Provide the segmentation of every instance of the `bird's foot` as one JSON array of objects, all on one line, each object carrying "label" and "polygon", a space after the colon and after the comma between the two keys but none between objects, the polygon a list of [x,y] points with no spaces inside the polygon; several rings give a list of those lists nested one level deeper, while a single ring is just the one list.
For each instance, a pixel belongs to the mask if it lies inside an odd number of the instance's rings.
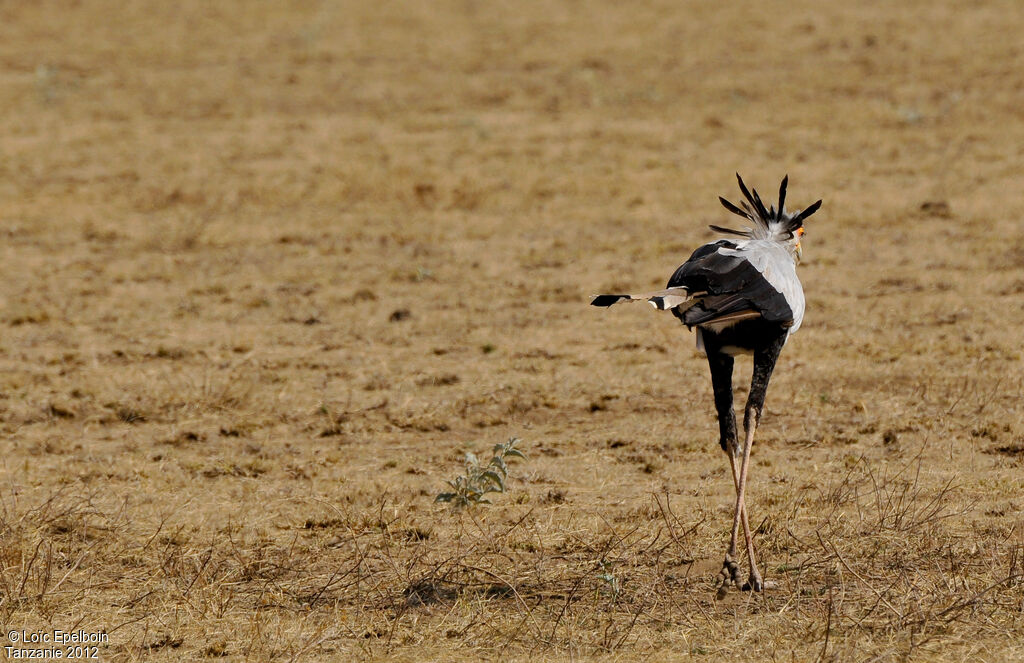
[{"label": "bird's foot", "polygon": [[762,592],[764,588],[764,583],[761,576],[757,571],[752,571],[747,582],[741,587],[742,591]]},{"label": "bird's foot", "polygon": [[716,593],[716,600],[723,600],[728,593],[729,585],[732,579],[729,578],[723,573],[723,577]]},{"label": "bird's foot", "polygon": [[728,565],[731,575],[732,584],[738,587],[740,586],[740,570],[738,565],[730,559]]},{"label": "bird's foot", "polygon": [[727,554],[723,563],[722,569],[720,573],[721,579],[721,583],[716,596],[720,600],[725,596],[728,591],[730,585],[740,586],[740,577],[738,565],[731,554]]}]

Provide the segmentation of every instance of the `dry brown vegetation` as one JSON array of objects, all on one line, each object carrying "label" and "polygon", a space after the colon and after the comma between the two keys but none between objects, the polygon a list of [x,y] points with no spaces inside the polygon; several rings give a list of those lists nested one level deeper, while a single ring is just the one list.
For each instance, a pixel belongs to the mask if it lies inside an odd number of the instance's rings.
[{"label": "dry brown vegetation", "polygon": [[[1024,430],[1021,331],[1024,320],[1024,47],[1024,17],[1016,0],[951,3],[764,2],[744,9],[727,3],[243,2],[0,3],[0,273],[0,433],[0,622],[7,628],[105,629],[111,635],[101,659],[374,660],[678,660],[1004,661],[1024,658]],[[719,448],[707,369],[685,328],[643,306],[603,312],[585,305],[593,292],[658,286],[725,215],[715,197],[734,194],[734,170],[767,191],[788,171],[792,205],[825,199],[804,240],[808,317],[781,357],[755,448],[749,502],[769,591],[713,598],[730,520],[731,479]],[[514,435],[526,454],[493,504],[455,514],[432,500],[461,470],[465,451],[482,452]]]}]

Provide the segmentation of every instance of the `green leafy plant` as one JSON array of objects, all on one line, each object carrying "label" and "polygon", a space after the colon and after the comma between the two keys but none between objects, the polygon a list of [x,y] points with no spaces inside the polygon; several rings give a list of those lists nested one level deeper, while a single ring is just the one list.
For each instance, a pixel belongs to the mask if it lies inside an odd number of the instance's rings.
[{"label": "green leafy plant", "polygon": [[604,589],[609,593],[612,598],[618,598],[620,590],[619,578],[613,573],[612,564],[606,561],[602,560],[601,565],[603,573],[597,575],[597,578],[604,582]]},{"label": "green leafy plant", "polygon": [[511,437],[507,442],[495,445],[492,450],[493,456],[486,465],[482,465],[475,454],[467,453],[465,457],[466,472],[447,483],[453,490],[438,494],[434,502],[449,503],[454,511],[479,504],[489,504],[490,500],[485,496],[490,493],[505,493],[508,474],[507,460],[513,458],[525,458],[524,454],[515,447],[521,440]]}]

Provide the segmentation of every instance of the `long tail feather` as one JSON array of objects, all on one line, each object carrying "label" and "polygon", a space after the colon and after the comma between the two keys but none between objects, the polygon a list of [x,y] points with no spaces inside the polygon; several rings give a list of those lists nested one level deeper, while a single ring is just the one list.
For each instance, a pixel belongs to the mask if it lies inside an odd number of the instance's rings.
[{"label": "long tail feather", "polygon": [[622,301],[646,301],[659,310],[667,310],[675,308],[693,299],[691,293],[685,288],[676,287],[650,293],[636,294],[608,294],[596,295],[591,302],[591,306],[606,307],[611,306]]},{"label": "long tail feather", "polygon": [[591,302],[591,306],[608,307],[622,300],[629,300],[631,299],[630,295],[602,294],[604,295],[596,295]]}]

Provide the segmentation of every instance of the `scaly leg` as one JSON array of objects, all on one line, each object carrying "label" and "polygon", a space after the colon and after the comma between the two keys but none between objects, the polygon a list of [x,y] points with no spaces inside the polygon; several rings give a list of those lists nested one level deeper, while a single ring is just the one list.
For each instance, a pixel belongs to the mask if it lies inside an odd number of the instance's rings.
[{"label": "scaly leg", "polygon": [[[733,357],[720,351],[713,337],[705,337],[707,355],[711,372],[715,403],[720,427],[720,446],[729,458],[735,488],[739,486],[739,476],[736,462],[738,451],[736,417],[733,409],[732,376],[734,362]],[[724,596],[730,584],[739,585],[739,568],[737,562],[736,536],[733,536],[722,567],[722,583],[718,592],[719,598]],[[745,506],[743,513],[745,519]]]},{"label": "scaly leg", "polygon": [[[768,384],[776,362],[787,337],[784,332],[765,346],[755,351],[752,381],[744,418],[744,428],[746,432],[746,438],[743,450],[743,458],[740,469],[737,503],[737,511],[743,506],[749,467],[749,461],[756,429],[763,409]],[[748,582],[743,588],[748,590],[763,591],[763,579],[757,567],[754,547],[748,524],[744,522],[745,539],[750,565],[750,574]],[[734,524],[734,539],[738,534],[739,522]]]},{"label": "scaly leg", "polygon": [[[740,520],[742,525],[746,546],[747,553],[750,560],[754,560],[753,538],[750,529],[744,497],[744,499],[740,506]],[[734,482],[734,486],[738,497],[740,488],[740,482],[739,469],[736,464],[736,458],[733,454],[729,454],[730,464]],[[736,585],[739,585],[739,573],[737,568],[733,572],[733,579]],[[748,585],[743,587],[743,589],[749,589]],[[737,553],[733,552],[734,557]]]},{"label": "scaly leg", "polygon": [[[751,569],[750,581],[743,589],[753,589],[760,592],[761,580],[756,568],[752,538],[749,531],[749,525],[745,517],[746,513],[744,502],[750,455],[756,424],[748,427],[737,483],[737,490],[736,503],[729,551],[731,556],[735,559],[740,527],[743,526],[745,541]],[[733,582],[739,586],[738,569],[730,569],[733,573]]]},{"label": "scaly leg", "polygon": [[[757,424],[755,419],[750,425],[747,432],[737,491],[737,499],[741,515],[747,552],[750,566],[750,575],[747,584],[743,586],[743,590],[763,591],[763,580],[757,568],[754,546],[748,523],[744,506],[744,498],[749,460]],[[734,524],[734,538],[737,533],[738,525]]]},{"label": "scaly leg", "polygon": [[[730,584],[740,586],[737,544],[737,531],[734,518],[734,526],[721,572],[722,581],[717,593],[717,599],[723,598],[727,592]],[[727,449],[726,453],[728,456],[735,486],[738,496],[739,486],[739,476],[737,471],[735,449]],[[740,514],[740,518],[745,521],[745,508],[742,503],[738,503],[736,513]]]}]

